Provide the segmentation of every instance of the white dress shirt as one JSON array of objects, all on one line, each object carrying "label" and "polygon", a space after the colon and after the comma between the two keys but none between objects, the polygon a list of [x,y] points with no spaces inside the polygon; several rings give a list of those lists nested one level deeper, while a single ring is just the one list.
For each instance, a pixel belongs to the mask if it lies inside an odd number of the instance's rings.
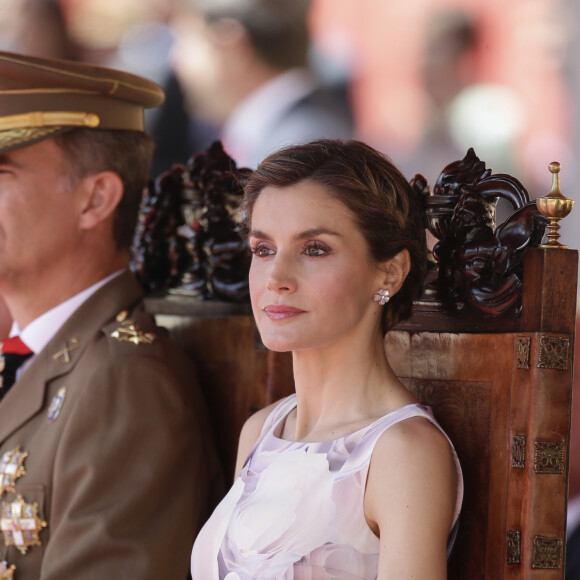
[{"label": "white dress shirt", "polygon": [[20,330],[16,322],[13,322],[9,336],[19,336],[22,340],[34,353],[17,371],[17,379],[32,362],[36,354],[40,352],[64,324],[84,302],[98,290],[108,282],[121,274],[125,270],[120,270],[101,280],[70,298],[48,311],[44,313],[27,325],[24,329]]},{"label": "white dress shirt", "polygon": [[[258,163],[272,150],[267,150],[262,146],[269,140],[271,129],[283,113],[314,90],[316,83],[311,73],[304,69],[297,68],[283,73],[264,84],[251,94],[238,106],[224,125],[221,136],[226,152],[236,161],[238,166],[255,168]],[[276,143],[273,150],[289,143],[281,142]]]}]

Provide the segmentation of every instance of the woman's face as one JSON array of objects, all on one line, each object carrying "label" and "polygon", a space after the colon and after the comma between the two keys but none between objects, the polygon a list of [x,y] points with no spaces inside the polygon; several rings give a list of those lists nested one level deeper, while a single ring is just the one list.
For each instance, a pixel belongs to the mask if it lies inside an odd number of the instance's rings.
[{"label": "woman's face", "polygon": [[254,204],[249,241],[253,254],[250,272],[250,293],[255,319],[263,341],[268,348],[277,351],[299,350],[325,347],[335,342],[343,341],[368,340],[373,331],[380,333],[381,308],[372,298],[384,281],[384,274],[370,255],[367,243],[355,222],[351,211],[319,184],[306,180],[286,188],[265,187]]}]

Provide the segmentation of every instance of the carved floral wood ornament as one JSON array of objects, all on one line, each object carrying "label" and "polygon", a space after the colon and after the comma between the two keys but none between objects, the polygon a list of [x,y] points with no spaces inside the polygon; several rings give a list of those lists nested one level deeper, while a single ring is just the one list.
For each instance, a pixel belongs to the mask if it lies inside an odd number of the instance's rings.
[{"label": "carved floral wood ornament", "polygon": [[225,153],[220,142],[215,141],[207,151],[192,156],[184,166],[177,164],[157,177],[146,189],[141,203],[137,227],[132,249],[131,268],[147,291],[190,295],[199,299],[211,299],[229,302],[249,302],[248,277],[250,254],[246,244],[238,230],[238,204],[242,194],[242,182],[249,169],[237,168],[234,160]]},{"label": "carved floral wood ornament", "polygon": [[[492,173],[470,147],[464,159],[445,166],[432,191],[422,175],[415,175],[410,184],[422,197],[425,209],[427,228],[438,240],[433,249],[434,264],[429,273],[418,307],[429,310],[462,310],[471,308],[486,315],[516,317],[520,314],[523,276],[523,253],[525,248],[540,246],[548,221],[538,210],[535,202],[530,202],[527,191],[519,181],[512,176]],[[514,210],[502,224],[496,224],[496,205],[499,199],[505,199]]]},{"label": "carved floral wood ornament", "polygon": [[[432,191],[424,177],[418,174],[411,181],[411,185],[420,195],[424,204],[427,228],[438,240],[433,249],[433,263],[416,309],[463,311],[470,309],[491,316],[517,317],[520,313],[523,275],[523,250],[540,245],[549,221],[541,214],[521,183],[509,175],[495,174],[469,149],[465,158],[445,166]],[[249,301],[248,283],[249,255],[247,245],[238,231],[237,207],[242,194],[242,184],[250,169],[237,169],[235,161],[226,154],[218,140],[206,152],[193,155],[185,165],[176,165],[156,178],[146,190],[142,201],[132,253],[132,268],[147,291],[189,295],[199,299],[241,303]],[[507,200],[514,211],[502,224],[496,225],[496,205],[499,198]]]}]

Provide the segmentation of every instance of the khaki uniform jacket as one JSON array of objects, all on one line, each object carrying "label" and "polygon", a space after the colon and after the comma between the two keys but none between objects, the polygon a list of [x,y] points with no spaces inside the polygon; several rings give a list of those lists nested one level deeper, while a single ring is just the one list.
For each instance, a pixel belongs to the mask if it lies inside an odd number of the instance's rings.
[{"label": "khaki uniform jacket", "polygon": [[[141,307],[142,290],[128,271],[102,287],[80,307],[39,354],[0,403],[0,455],[5,461],[16,448],[28,454],[22,465],[26,473],[13,481],[17,462],[12,461],[2,482],[2,518],[1,557],[15,567],[14,580],[55,580],[186,579],[193,539],[209,513],[208,495],[216,463],[211,435],[205,426],[207,415],[190,361],[156,327]],[[24,555],[14,546],[6,546],[7,529],[32,526],[38,528],[39,546],[30,545]],[[39,517],[13,521],[20,508],[29,517],[36,503]],[[34,544],[35,529],[22,532],[28,543]],[[156,340],[146,345],[146,332],[155,332]],[[116,319],[121,311],[127,311],[124,326]],[[135,342],[123,342],[118,337],[124,334]],[[21,495],[24,505],[12,506]]]}]

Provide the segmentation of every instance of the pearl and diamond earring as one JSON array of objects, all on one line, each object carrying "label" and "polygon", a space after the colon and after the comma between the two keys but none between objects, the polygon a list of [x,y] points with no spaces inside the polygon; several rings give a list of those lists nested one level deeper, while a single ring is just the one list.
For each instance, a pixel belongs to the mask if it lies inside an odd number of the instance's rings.
[{"label": "pearl and diamond earring", "polygon": [[382,306],[389,302],[390,298],[390,293],[388,289],[382,289],[382,288],[378,290],[378,291],[374,296],[374,301],[379,303]]}]

